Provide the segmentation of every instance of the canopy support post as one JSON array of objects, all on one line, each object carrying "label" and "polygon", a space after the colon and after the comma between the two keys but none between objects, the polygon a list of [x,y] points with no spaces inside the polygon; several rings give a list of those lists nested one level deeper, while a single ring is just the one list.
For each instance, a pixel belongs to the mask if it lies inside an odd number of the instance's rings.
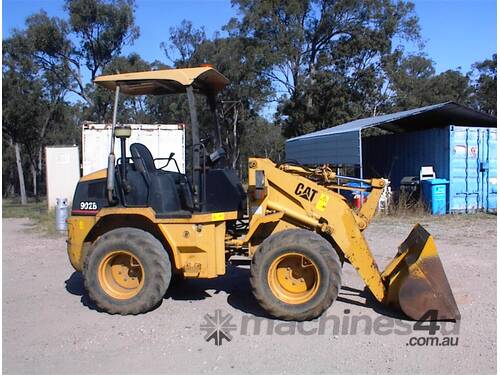
[{"label": "canopy support post", "polygon": [[117,202],[113,194],[114,187],[115,183],[115,157],[114,153],[115,139],[115,130],[116,124],[118,103],[120,90],[120,87],[117,83],[115,91],[115,97],[113,111],[113,117],[112,124],[111,137],[110,152],[108,157],[107,178],[107,195],[108,201],[110,205],[115,205]]},{"label": "canopy support post", "polygon": [[194,193],[194,202],[195,206],[199,206],[199,198],[201,195],[201,182],[200,175],[201,177],[200,156],[200,152],[202,148],[200,144],[199,131],[199,126],[197,117],[196,106],[195,98],[192,86],[187,86],[186,89],[188,100],[191,122],[192,144],[192,173]]}]

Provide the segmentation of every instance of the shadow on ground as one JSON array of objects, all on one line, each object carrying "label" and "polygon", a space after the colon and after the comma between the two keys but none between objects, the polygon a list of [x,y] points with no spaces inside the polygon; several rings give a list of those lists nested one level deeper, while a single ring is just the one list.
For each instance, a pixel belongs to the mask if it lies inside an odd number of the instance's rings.
[{"label": "shadow on ground", "polygon": [[[224,276],[213,279],[194,279],[174,280],[171,284],[164,298],[179,301],[193,301],[211,298],[212,294],[216,294],[223,292],[228,295],[227,301],[232,307],[245,313],[260,317],[273,319],[266,311],[262,309],[253,296],[249,280],[250,272],[249,267],[235,266],[229,265]],[[379,303],[367,289],[361,290],[346,286],[342,286],[338,296],[337,301],[374,310],[379,314],[397,319],[408,320],[402,313],[389,308]],[[78,272],[74,272],[65,282],[67,291],[74,295],[81,296],[81,303],[85,306],[92,310],[101,311],[92,301],[84,287],[84,282],[82,274]],[[360,299],[365,302],[359,302]]]},{"label": "shadow on ground", "polygon": [[269,314],[258,305],[252,294],[249,280],[250,272],[248,268],[240,267],[229,265],[226,270],[226,275],[213,279],[189,279],[179,281],[169,288],[165,297],[166,299],[181,300],[199,300],[211,297],[211,294],[217,294],[224,291],[228,296],[227,301],[232,307],[245,313],[260,317],[268,318],[272,318]]},{"label": "shadow on ground", "polygon": [[[396,319],[411,321],[401,311],[391,308],[380,303],[376,300],[370,291],[366,288],[362,290],[357,289],[346,286],[342,286],[338,296],[337,301],[343,302],[349,304],[367,308],[368,309],[372,309],[379,314]],[[363,302],[358,301],[359,297],[365,300]],[[358,297],[355,299],[351,298],[353,297]]]},{"label": "shadow on ground", "polygon": [[90,298],[84,286],[84,282],[83,275],[79,272],[73,272],[69,278],[65,281],[66,289],[70,293],[77,296],[81,296],[81,303],[85,306],[92,310],[101,312],[101,311]]}]

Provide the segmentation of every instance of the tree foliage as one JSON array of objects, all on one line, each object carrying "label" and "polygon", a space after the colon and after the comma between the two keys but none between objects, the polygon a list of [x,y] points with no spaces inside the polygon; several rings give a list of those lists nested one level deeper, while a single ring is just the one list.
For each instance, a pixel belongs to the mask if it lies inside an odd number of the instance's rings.
[{"label": "tree foliage", "polygon": [[[15,142],[21,143],[31,165],[32,173],[33,190],[36,195],[36,181],[40,180],[42,168],[42,151],[47,142],[67,142],[75,136],[76,126],[67,124],[58,133],[56,125],[63,119],[73,118],[71,106],[64,100],[68,91],[76,94],[86,102],[88,107],[93,107],[94,88],[86,80],[87,73],[92,81],[99,70],[103,69],[114,57],[119,55],[123,46],[137,38],[138,30],[134,25],[134,3],[130,0],[67,0],[66,5],[69,21],[56,17],[49,17],[46,12],[42,11],[27,18],[24,30],[15,29],[9,38],[3,41],[3,85],[4,89],[3,128],[5,135]],[[95,120],[100,119],[100,110],[91,110],[90,114],[96,114]],[[60,135],[59,139],[51,135]]]},{"label": "tree foliage", "polygon": [[282,91],[276,119],[282,125],[285,136],[289,137],[320,129],[328,125],[370,113],[377,102],[379,89],[383,84],[382,58],[392,53],[393,41],[396,37],[415,40],[419,37],[418,21],[413,11],[413,4],[409,2],[381,0],[348,0],[334,1],[328,0],[290,1],[284,2],[248,0],[234,0],[233,5],[238,6],[242,16],[241,21],[233,20],[230,24],[230,29],[234,34],[243,35],[256,41],[267,64],[266,74],[270,77],[278,90]]},{"label": "tree foliage", "polygon": [[424,55],[400,56],[386,63],[385,67],[389,78],[389,87],[391,90],[388,109],[392,111],[403,110],[425,106],[448,101],[454,101],[466,105],[470,105],[472,90],[470,79],[470,74],[462,74],[460,70],[448,70],[439,74],[436,74],[433,61]]},{"label": "tree foliage", "polygon": [[[37,187],[40,183],[42,170],[42,148],[51,141],[50,135],[55,131],[54,125],[63,119],[68,111],[68,104],[63,100],[67,90],[60,85],[58,81],[50,71],[40,73],[31,61],[13,53],[9,44],[5,42],[3,53],[2,85],[3,89],[2,96],[4,104],[2,114],[2,125],[5,144],[19,143],[24,146],[24,153],[27,157],[27,161],[32,173],[31,178],[34,196],[38,194]],[[62,132],[66,138],[72,135],[71,128]],[[7,181],[13,182],[9,173]],[[14,152],[10,148],[7,152]]]},{"label": "tree foliage", "polygon": [[473,70],[472,74],[476,76],[474,86],[473,105],[479,110],[496,116],[497,112],[497,55],[494,53],[491,59],[486,59],[473,65]]},{"label": "tree foliage", "polygon": [[91,81],[96,77],[97,73],[109,63],[113,57],[119,55],[123,46],[132,42],[138,37],[139,31],[134,22],[134,0],[67,0],[65,7],[68,13],[69,21],[64,20],[57,17],[49,17],[44,10],[27,18],[25,30],[14,30],[13,35],[6,41],[11,51],[21,58],[34,64],[42,71],[49,72],[68,90],[79,96],[92,106],[91,92],[93,88],[85,82],[85,67],[90,75]]},{"label": "tree foliage", "polygon": [[[245,143],[260,142],[271,134],[276,137],[272,124],[267,124],[267,128],[260,126],[261,132],[260,137],[252,138],[245,137],[246,129],[256,122],[262,125],[264,121],[259,114],[273,93],[271,81],[262,71],[264,67],[261,58],[258,54],[254,40],[241,36],[221,37],[219,33],[211,40],[207,39],[203,29],[195,29],[189,21],[182,21],[179,27],[171,29],[169,42],[162,43],[165,51],[176,67],[188,67],[209,64],[214,66],[231,81],[224,91],[217,109],[217,115],[221,127],[223,143],[231,166],[243,171],[247,156],[244,152]],[[213,128],[213,119],[207,104],[201,99],[200,104],[201,113],[200,120],[202,133],[206,138],[214,139]],[[178,104],[177,109],[183,108]],[[178,56],[177,60],[172,56]]]},{"label": "tree foliage", "polygon": [[159,45],[164,51],[167,58],[179,68],[185,67],[189,67],[192,63],[191,59],[198,46],[206,40],[206,35],[203,28],[198,29],[194,27],[191,21],[183,20],[178,27],[169,27],[169,42],[163,42]]}]

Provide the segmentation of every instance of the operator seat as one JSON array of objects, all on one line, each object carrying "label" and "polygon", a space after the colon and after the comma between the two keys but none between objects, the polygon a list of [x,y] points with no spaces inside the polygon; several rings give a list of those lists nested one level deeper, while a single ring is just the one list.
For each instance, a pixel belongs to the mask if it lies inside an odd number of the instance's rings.
[{"label": "operator seat", "polygon": [[138,143],[133,143],[130,147],[130,151],[135,163],[136,159],[137,160],[142,162],[144,169],[148,172],[156,172],[156,168],[153,157],[149,149],[145,145]]},{"label": "operator seat", "polygon": [[150,151],[145,145],[139,143],[135,143],[130,146],[130,150],[136,169],[143,177],[148,187],[147,202],[148,206],[154,209],[158,217],[190,217],[191,213],[182,209],[179,193],[174,174],[176,173],[159,170],[155,166],[153,157]]}]

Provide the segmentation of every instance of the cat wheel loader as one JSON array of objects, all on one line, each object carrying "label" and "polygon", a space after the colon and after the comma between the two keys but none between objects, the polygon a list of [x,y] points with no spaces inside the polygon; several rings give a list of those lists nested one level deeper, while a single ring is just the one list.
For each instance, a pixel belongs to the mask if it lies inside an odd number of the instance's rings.
[{"label": "cat wheel loader", "polygon": [[[369,194],[361,209],[353,209],[338,191],[356,189],[346,184],[354,178],[336,175],[328,166],[309,167],[290,162],[278,164],[263,158],[250,158],[248,164],[248,187],[245,192],[234,170],[225,168],[219,123],[215,113],[216,97],[228,83],[227,79],[211,66],[99,76],[94,83],[115,92],[111,142],[107,168],[82,177],[77,185],[68,222],[68,255],[74,269],[83,273],[84,283],[90,297],[100,309],[112,314],[139,314],[152,309],[161,302],[174,275],[183,278],[214,278],[225,274],[227,263],[234,254],[250,258],[250,282],[256,301],[270,314],[278,319],[302,321],[319,317],[335,300],[340,290],[342,267],[346,262],[352,265],[378,302],[400,310],[410,318],[417,320],[429,316],[435,319],[458,320],[460,315],[432,238],[421,225],[416,225],[385,270],[380,271],[363,235],[374,214],[384,186],[383,179],[360,179]],[[163,159],[154,159],[147,147],[138,143],[129,145],[130,157],[126,151],[131,129],[116,123],[118,100],[120,95],[156,95],[185,94],[189,105],[191,142],[191,169],[188,174],[165,169],[176,164],[174,153]],[[200,95],[205,96],[214,115],[214,150],[207,151],[207,145],[200,141],[196,102]],[[120,142],[118,160],[115,155],[115,140]]]}]

